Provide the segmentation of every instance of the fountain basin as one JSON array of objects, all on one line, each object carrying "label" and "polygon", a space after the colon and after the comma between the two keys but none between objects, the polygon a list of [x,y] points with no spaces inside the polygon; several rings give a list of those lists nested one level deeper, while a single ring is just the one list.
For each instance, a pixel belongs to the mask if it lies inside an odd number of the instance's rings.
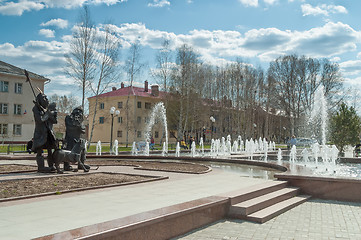
[{"label": "fountain basin", "polygon": [[281,180],[288,181],[289,185],[301,188],[301,194],[311,195],[314,198],[343,201],[356,202],[361,202],[361,180],[357,179],[334,177],[328,177],[322,176],[322,177],[306,175],[295,175],[287,173],[283,173],[279,174],[275,174],[275,178]]}]

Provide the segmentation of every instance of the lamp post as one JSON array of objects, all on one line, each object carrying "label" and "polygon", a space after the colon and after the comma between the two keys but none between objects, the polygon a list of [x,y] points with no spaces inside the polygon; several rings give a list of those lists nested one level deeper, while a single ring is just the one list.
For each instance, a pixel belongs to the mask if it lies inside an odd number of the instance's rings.
[{"label": "lamp post", "polygon": [[[115,107],[111,107],[110,109],[111,119],[111,128],[110,143],[110,152],[112,152],[112,145],[113,131],[113,127],[114,117],[117,116],[121,113],[120,112],[119,110],[115,110]],[[115,116],[114,115],[115,113]]]},{"label": "lamp post", "polygon": [[212,116],[210,116],[211,126],[211,141],[213,138],[213,125],[215,122],[215,118]]}]

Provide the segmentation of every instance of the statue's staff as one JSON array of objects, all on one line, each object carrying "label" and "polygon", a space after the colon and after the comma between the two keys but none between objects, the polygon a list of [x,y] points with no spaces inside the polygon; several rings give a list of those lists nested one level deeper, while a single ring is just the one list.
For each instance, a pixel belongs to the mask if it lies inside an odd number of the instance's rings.
[{"label": "statue's staff", "polygon": [[30,79],[28,71],[24,69],[24,72],[27,79],[26,78],[26,82],[29,82],[31,88],[35,98],[36,100],[36,95],[31,82]]},{"label": "statue's staff", "polygon": [[[31,82],[28,71],[24,69],[24,72],[27,79],[26,78],[26,82],[29,82],[31,88],[35,99],[35,101],[33,101],[35,105],[36,104],[45,114],[45,109],[39,104],[41,103],[38,103],[36,94],[35,93],[34,89]],[[42,92],[38,87],[38,89],[42,94]]]},{"label": "statue's staff", "polygon": [[[30,79],[28,71],[24,69],[24,72],[27,79],[26,78],[26,82],[29,82],[31,88],[34,95],[35,101],[33,101],[34,103],[40,110],[44,114],[46,113],[46,109],[42,106],[41,105],[38,101],[38,99],[36,95]],[[50,129],[50,128],[47,121],[44,122],[46,127],[49,132],[51,137],[54,142],[55,144],[56,142],[56,138],[53,133],[52,129]],[[40,93],[44,93],[40,90],[42,89],[37,88],[37,89]]]}]

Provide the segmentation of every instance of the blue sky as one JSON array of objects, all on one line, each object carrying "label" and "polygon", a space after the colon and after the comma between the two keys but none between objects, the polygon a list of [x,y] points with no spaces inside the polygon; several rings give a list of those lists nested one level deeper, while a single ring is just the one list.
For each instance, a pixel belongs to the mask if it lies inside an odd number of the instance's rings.
[{"label": "blue sky", "polygon": [[[339,63],[347,86],[351,86],[355,90],[360,89],[361,83],[361,1],[353,0],[318,1],[308,0],[140,0],[25,0],[18,1],[7,0],[0,0],[0,60],[45,76],[51,79],[45,90],[48,95],[55,93],[77,95],[76,85],[63,74],[64,59],[73,26],[77,23],[81,8],[85,3],[89,6],[92,18],[96,24],[112,22],[124,44],[121,53],[121,60],[125,58],[130,43],[138,38],[142,47],[143,62],[146,62],[149,68],[155,68],[155,54],[160,47],[164,39],[170,39],[173,49],[185,43],[192,46],[200,55],[204,62],[221,66],[240,58],[256,67],[261,66],[266,70],[270,62],[279,56],[294,53],[316,58],[328,58],[333,61]],[[151,83],[155,82],[146,69],[138,83],[147,80]]]}]

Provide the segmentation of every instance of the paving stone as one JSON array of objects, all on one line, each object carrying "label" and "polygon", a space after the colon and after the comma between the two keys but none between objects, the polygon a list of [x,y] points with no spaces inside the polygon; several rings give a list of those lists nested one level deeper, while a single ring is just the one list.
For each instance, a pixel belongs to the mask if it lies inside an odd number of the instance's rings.
[{"label": "paving stone", "polygon": [[[220,221],[213,225],[202,230],[203,236],[211,237],[213,230],[210,228],[216,228],[219,233],[223,232],[223,235],[230,238],[237,237],[240,239],[278,239],[282,240],[291,239],[296,240],[313,239],[317,240],[324,239],[340,239],[361,240],[361,203],[351,203],[322,200],[315,200],[308,201],[285,213],[263,224],[254,224],[249,222],[229,220],[225,221]],[[237,229],[237,231],[232,231],[229,229]],[[182,236],[176,239],[183,239]],[[195,230],[194,234],[198,233]]]}]

